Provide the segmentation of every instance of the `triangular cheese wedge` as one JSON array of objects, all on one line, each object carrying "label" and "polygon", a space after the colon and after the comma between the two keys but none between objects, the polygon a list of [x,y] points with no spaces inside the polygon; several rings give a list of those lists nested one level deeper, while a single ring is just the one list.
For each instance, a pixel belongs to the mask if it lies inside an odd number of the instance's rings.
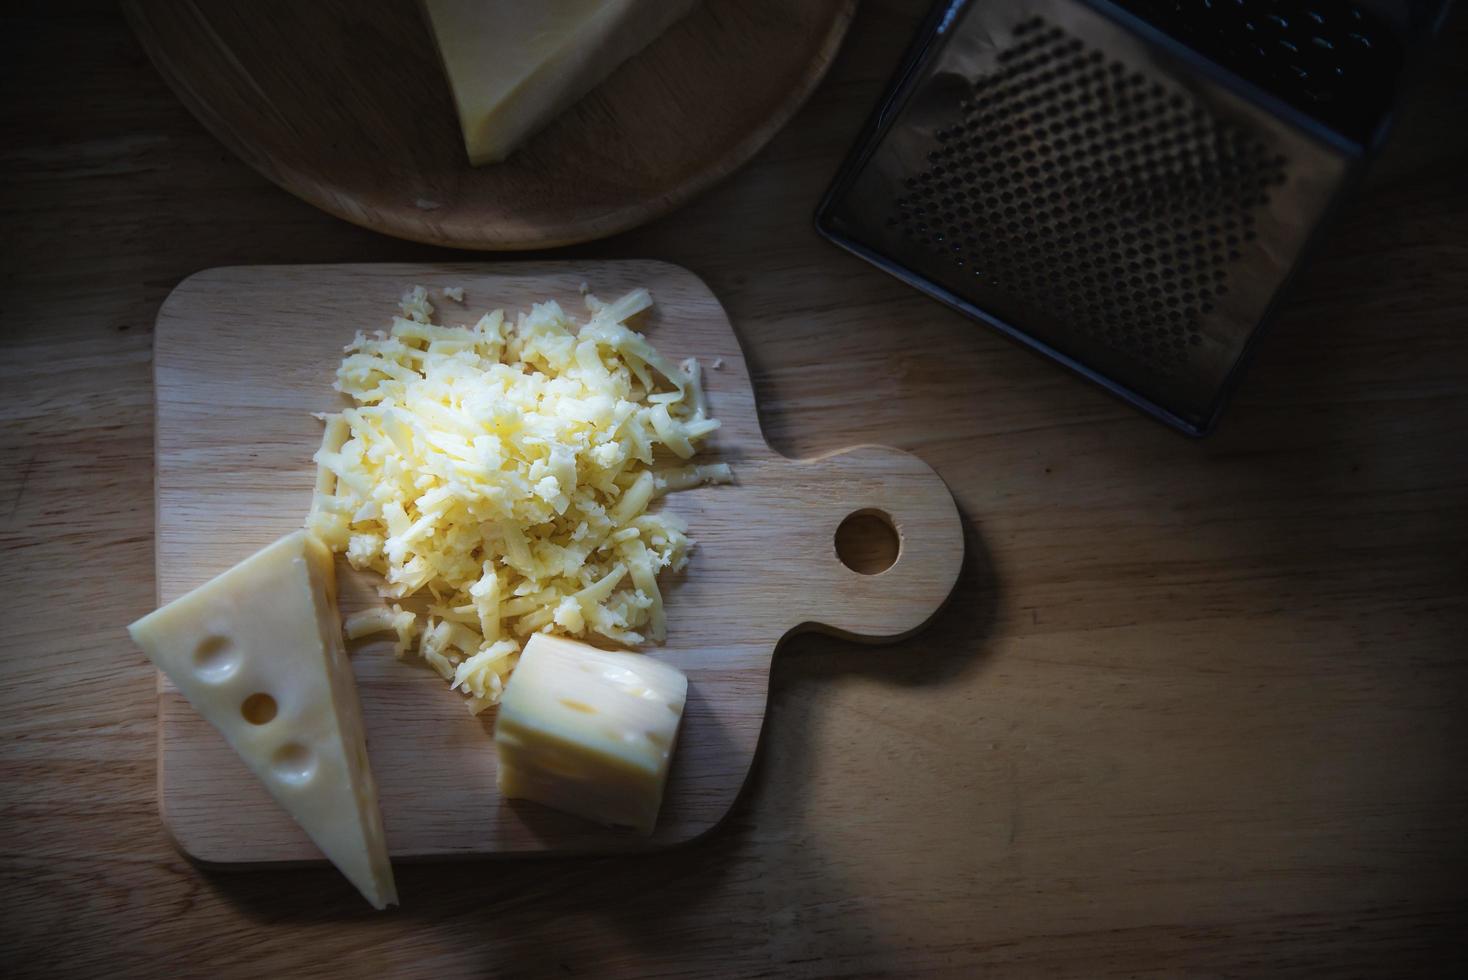
[{"label": "triangular cheese wedge", "polygon": [[333,556],[324,544],[304,530],[279,540],[209,582],[129,626],[131,636],[199,712],[221,732],[243,760],[324,853],[378,910],[397,901],[352,669],[345,652],[337,608]]},{"label": "triangular cheese wedge", "polygon": [[518,145],[579,99],[693,8],[695,0],[423,0],[452,90],[470,161],[475,166],[502,160]]}]

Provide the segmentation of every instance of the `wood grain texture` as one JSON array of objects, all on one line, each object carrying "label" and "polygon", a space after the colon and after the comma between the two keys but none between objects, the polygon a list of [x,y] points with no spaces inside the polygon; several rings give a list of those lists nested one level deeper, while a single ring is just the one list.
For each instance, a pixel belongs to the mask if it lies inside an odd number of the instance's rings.
[{"label": "wood grain texture", "polygon": [[[736,468],[735,484],[669,494],[660,506],[684,519],[697,545],[687,569],[663,581],[669,624],[667,643],[646,651],[686,673],[690,691],[658,826],[650,839],[499,797],[492,740],[493,710],[474,718],[431,668],[391,656],[391,642],[357,643],[353,661],[391,855],[409,859],[532,852],[577,853],[635,850],[689,841],[722,821],[745,781],[763,724],[772,654],[786,634],[809,627],[872,642],[909,636],[935,615],[952,590],[962,565],[963,535],[952,497],[927,463],[898,450],[871,445],[796,462],[771,451],[761,435],[745,361],[726,314],[706,285],[689,271],[665,262],[583,262],[486,265],[404,264],[223,268],[192,275],[164,301],[155,330],[157,577],[160,604],[179,597],[301,524],[309,505],[321,427],[311,413],[336,410],[348,403],[330,387],[343,347],[360,330],[386,329],[405,289],[422,284],[438,305],[438,323],[471,323],[493,308],[514,313],[551,298],[574,316],[585,316],[580,285],[609,300],[641,285],[652,291],[656,305],[637,325],[664,355],[702,361],[710,410],[722,424],[703,449]],[[211,863],[321,861],[320,853],[214,730],[160,674],[159,727],[160,802],[168,828],[185,853]],[[860,574],[838,560],[835,533],[847,516],[886,514],[902,541],[895,563],[879,574]],[[338,574],[344,614],[378,603],[375,575],[355,573],[341,560]],[[441,297],[446,285],[465,289],[463,306]]]},{"label": "wood grain texture", "polygon": [[1468,961],[1468,509],[1468,184],[1468,57],[1462,12],[1437,79],[1415,99],[1371,182],[1350,201],[1291,293],[1217,433],[1201,443],[1181,438],[818,240],[809,217],[927,3],[865,0],[826,83],[750,165],[674,215],[556,259],[664,258],[691,269],[712,287],[739,334],[768,444],[798,458],[868,441],[901,447],[933,466],[955,494],[966,531],[966,563],[953,599],[923,634],[880,649],[810,633],[787,640],[773,659],[765,737],[742,795],[724,825],[692,844],[639,856],[404,864],[401,910],[377,916],[331,868],[227,873],[198,868],[173,848],[157,815],[155,674],[122,629],[154,606],[152,322],[170,289],[201,268],[268,263],[449,262],[473,258],[376,235],[316,211],[258,176],[203,131],[157,76],[112,2],[10,4],[0,42],[0,216],[0,592],[8,600],[0,656],[0,973],[44,977],[967,977],[1451,977]]},{"label": "wood grain texture", "polygon": [[696,9],[499,165],[469,166],[450,92],[418,3],[297,2],[283,0],[243,4],[206,0],[129,0],[124,6],[141,43],[179,97],[217,138],[267,178],[330,213],[377,231],[429,244],[492,250],[543,248],[605,237],[661,216],[743,165],[796,111],[828,69],[854,14],[855,0],[703,0]]}]

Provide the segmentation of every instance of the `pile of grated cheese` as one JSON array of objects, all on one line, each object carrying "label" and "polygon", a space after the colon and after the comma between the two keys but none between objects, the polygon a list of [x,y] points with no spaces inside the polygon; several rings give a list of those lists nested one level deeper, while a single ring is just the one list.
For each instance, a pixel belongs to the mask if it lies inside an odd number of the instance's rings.
[{"label": "pile of grated cheese", "polygon": [[379,592],[390,601],[420,597],[418,613],[395,603],[347,618],[348,637],[395,631],[399,657],[414,649],[480,711],[497,701],[526,637],[537,631],[599,636],[626,645],[665,638],[665,623],[658,572],[685,566],[691,542],[678,518],[647,509],[664,492],[733,481],[728,464],[691,464],[698,442],[719,426],[708,414],[698,362],[670,363],[625,322],[653,304],[646,289],[636,289],[609,305],[586,295],[589,319],[578,326],[555,301],[538,304],[511,323],[496,309],[470,327],[437,326],[424,288],[407,292],[389,331],[356,336],[337,372],[335,386],[355,403],[340,413],[326,415],[315,494],[306,526],[358,569],[373,569],[384,578]]}]

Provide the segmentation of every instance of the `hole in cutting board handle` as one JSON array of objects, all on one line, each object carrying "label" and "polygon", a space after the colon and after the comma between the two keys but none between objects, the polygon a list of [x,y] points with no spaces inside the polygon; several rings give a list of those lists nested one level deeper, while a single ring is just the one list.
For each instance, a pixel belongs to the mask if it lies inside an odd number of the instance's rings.
[{"label": "hole in cutting board handle", "polygon": [[864,575],[875,575],[885,571],[895,563],[901,551],[901,541],[891,517],[883,511],[869,508],[854,512],[844,519],[835,531],[835,546],[838,557],[846,567]]}]

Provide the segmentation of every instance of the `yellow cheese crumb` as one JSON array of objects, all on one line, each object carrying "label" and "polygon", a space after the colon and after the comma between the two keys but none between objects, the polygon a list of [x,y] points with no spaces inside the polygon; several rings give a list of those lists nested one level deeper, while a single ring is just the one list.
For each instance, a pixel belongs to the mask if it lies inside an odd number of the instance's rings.
[{"label": "yellow cheese crumb", "polygon": [[352,407],[326,416],[316,490],[306,526],[354,566],[383,575],[382,596],[396,600],[428,593],[424,622],[398,605],[357,614],[345,624],[349,636],[395,631],[400,656],[416,643],[417,654],[469,698],[475,712],[497,701],[526,637],[538,631],[583,636],[593,633],[622,644],[663,640],[666,630],[658,573],[685,565],[691,543],[676,517],[647,510],[661,494],[734,479],[727,464],[687,462],[719,423],[710,417],[697,361],[672,364],[625,322],[653,303],[646,289],[636,289],[610,304],[585,295],[590,317],[579,326],[554,302],[537,304],[511,322],[497,309],[470,328],[435,325],[425,289],[405,292],[390,331],[358,336],[346,349],[334,386],[352,399]]}]

